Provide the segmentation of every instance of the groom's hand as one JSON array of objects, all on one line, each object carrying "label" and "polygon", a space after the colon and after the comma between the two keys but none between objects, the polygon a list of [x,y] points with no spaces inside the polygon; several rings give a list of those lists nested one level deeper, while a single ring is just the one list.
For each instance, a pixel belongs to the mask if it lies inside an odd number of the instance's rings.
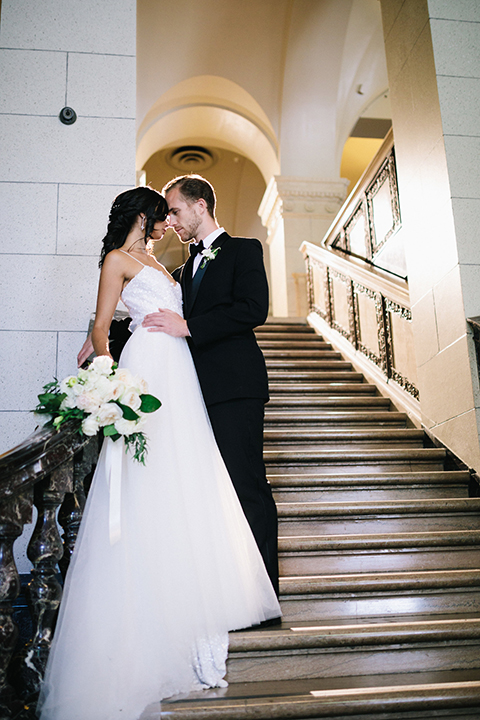
[{"label": "groom's hand", "polygon": [[141,325],[147,327],[149,332],[163,332],[175,337],[184,337],[191,336],[186,321],[177,313],[168,309],[159,309],[157,312],[146,315]]}]

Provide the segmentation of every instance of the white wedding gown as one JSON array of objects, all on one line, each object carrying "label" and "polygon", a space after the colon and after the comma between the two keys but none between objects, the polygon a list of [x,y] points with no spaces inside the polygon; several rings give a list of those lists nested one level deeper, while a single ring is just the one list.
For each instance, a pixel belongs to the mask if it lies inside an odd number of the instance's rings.
[{"label": "white wedding gown", "polygon": [[144,315],[161,307],[182,313],[181,288],[152,267],[145,266],[124,289],[122,297],[132,316],[134,331],[123,352],[119,364],[146,379],[150,392],[162,401],[161,409],[149,416],[145,431],[149,442],[145,467],[121,451],[120,459],[121,473],[114,478],[121,489],[120,539],[112,544],[109,477],[110,460],[113,444],[109,438],[103,444],[66,582],[58,621],[39,702],[41,720],[137,720],[147,705],[173,695],[206,687],[225,686],[228,632],[280,615],[279,605],[252,535],[215,442],[186,340],[147,330],[140,325]]}]

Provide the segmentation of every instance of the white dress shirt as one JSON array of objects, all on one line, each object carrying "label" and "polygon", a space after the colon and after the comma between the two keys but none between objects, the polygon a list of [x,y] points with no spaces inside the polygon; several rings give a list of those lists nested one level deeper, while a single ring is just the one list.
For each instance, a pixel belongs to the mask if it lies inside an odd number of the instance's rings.
[{"label": "white dress shirt", "polygon": [[[206,249],[210,247],[216,238],[225,232],[222,226],[211,233],[203,240],[204,248]],[[194,276],[198,268],[205,258],[200,253],[195,256],[193,263],[192,277]]]}]

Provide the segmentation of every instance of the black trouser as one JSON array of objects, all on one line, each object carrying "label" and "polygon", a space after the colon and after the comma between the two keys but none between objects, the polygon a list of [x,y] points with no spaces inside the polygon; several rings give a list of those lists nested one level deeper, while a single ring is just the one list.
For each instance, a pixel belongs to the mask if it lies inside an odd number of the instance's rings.
[{"label": "black trouser", "polygon": [[277,596],[279,591],[278,570],[278,533],[277,512],[270,485],[267,481],[263,456],[264,400],[256,398],[232,400],[208,406],[207,408],[216,440],[245,514],[260,551]]}]

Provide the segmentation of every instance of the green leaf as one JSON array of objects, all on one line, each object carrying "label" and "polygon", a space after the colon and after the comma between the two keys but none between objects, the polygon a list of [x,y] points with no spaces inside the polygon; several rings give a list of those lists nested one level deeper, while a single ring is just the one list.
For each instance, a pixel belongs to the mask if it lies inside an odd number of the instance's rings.
[{"label": "green leaf", "polygon": [[39,402],[45,406],[49,406],[53,408],[58,408],[61,403],[65,397],[65,394],[57,394],[46,392],[48,393],[43,393],[38,395]]},{"label": "green leaf", "polygon": [[109,436],[113,438],[114,435],[118,435],[118,431],[116,429],[114,424],[109,424],[111,425],[106,426],[103,428],[103,432],[104,436]]},{"label": "green leaf", "polygon": [[129,407],[118,402],[117,401],[118,406],[122,409],[123,417],[127,420],[136,420],[140,417],[139,416],[136,412]]},{"label": "green leaf", "polygon": [[140,410],[144,413],[150,413],[154,412],[160,408],[161,404],[159,399],[154,396],[150,394],[143,394],[139,397],[141,397],[141,405]]}]

